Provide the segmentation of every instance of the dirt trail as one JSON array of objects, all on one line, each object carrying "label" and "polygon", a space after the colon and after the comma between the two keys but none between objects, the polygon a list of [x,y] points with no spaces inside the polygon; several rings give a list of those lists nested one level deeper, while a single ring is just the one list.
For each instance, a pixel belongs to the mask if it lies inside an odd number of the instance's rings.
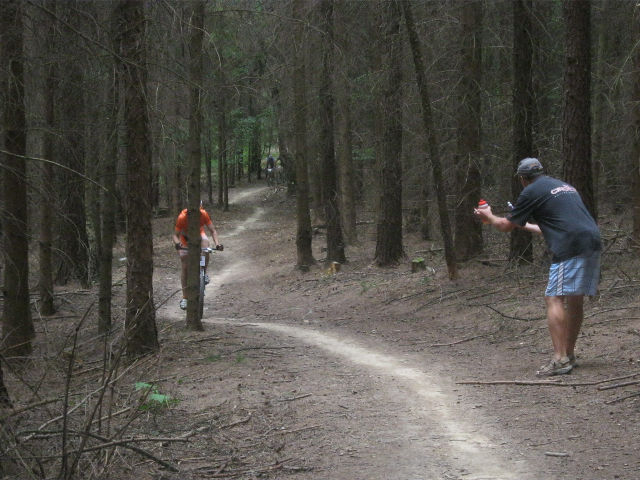
[{"label": "dirt trail", "polygon": [[[518,479],[537,478],[526,474],[532,470],[523,461],[515,462],[506,459],[504,446],[492,442],[488,437],[505,440],[506,434],[489,428],[487,422],[475,415],[473,419],[464,418],[466,412],[473,409],[475,405],[456,402],[451,385],[445,384],[441,376],[428,373],[392,355],[359,345],[352,339],[338,338],[330,333],[318,332],[308,327],[302,328],[274,323],[249,322],[241,319],[207,318],[206,323],[220,325],[242,325],[261,329],[294,339],[309,345],[315,350],[322,350],[332,357],[342,362],[349,368],[353,365],[367,369],[376,380],[375,389],[388,398],[380,403],[377,421],[383,424],[396,423],[398,431],[394,432],[401,444],[384,450],[382,461],[403,479],[408,475],[419,475],[414,478],[439,478],[443,464],[465,473],[465,479]],[[398,383],[402,383],[403,394],[400,408],[388,410],[384,408],[398,392]],[[310,383],[320,384],[327,381],[325,372],[306,370],[305,375],[317,378]],[[363,464],[362,478],[390,478],[378,477],[380,470],[367,472]],[[342,389],[349,390],[349,384],[341,384]],[[426,457],[430,459],[431,464],[424,465]],[[337,478],[350,478],[341,476],[336,469]],[[403,458],[402,464],[398,464],[398,458]]]}]

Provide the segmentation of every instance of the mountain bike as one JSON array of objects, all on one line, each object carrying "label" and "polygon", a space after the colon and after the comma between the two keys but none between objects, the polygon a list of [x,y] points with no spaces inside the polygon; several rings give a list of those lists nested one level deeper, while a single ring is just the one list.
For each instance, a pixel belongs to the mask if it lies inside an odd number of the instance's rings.
[{"label": "mountain bike", "polygon": [[198,308],[198,319],[200,320],[203,318],[204,302],[206,283],[206,274],[205,270],[206,262],[206,255],[211,253],[215,251],[223,251],[223,245],[218,245],[214,248],[206,247],[201,249],[200,261],[199,276],[199,285]]},{"label": "mountain bike", "polygon": [[275,182],[274,175],[274,171],[275,169],[271,167],[267,167],[265,171],[265,175],[267,184],[269,186],[273,186]]}]

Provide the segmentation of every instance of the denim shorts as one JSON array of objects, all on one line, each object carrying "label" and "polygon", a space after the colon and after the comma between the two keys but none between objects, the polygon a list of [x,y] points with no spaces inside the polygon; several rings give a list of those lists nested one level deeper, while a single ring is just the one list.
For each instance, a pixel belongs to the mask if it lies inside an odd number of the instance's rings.
[{"label": "denim shorts", "polygon": [[550,296],[581,295],[592,296],[596,294],[600,276],[600,250],[587,255],[575,257],[551,265],[549,273],[549,281],[545,292],[545,296]]}]

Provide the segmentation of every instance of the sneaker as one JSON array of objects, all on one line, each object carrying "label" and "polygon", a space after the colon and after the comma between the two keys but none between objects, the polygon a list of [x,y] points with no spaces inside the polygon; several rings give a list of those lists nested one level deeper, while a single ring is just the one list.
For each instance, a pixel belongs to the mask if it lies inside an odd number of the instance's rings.
[{"label": "sneaker", "polygon": [[575,354],[571,354],[568,356],[569,362],[573,368],[575,368],[579,366],[578,361],[577,363],[577,358]]},{"label": "sneaker", "polygon": [[184,298],[180,301],[180,303],[179,305],[182,310],[186,310],[187,308],[187,300],[188,299]]},{"label": "sneaker", "polygon": [[209,284],[210,281],[209,278],[207,274],[205,274],[204,277],[204,281],[205,285]]},{"label": "sneaker", "polygon": [[536,373],[537,376],[552,376],[557,375],[566,374],[570,373],[574,366],[570,362],[569,357],[563,357],[562,359],[558,360],[553,359],[548,363],[541,367]]}]

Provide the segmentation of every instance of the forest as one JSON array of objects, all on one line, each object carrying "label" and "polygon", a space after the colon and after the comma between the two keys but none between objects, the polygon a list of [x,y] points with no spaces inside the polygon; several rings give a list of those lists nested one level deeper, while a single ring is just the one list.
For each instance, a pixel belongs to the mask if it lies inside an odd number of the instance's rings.
[{"label": "forest", "polygon": [[[368,254],[378,267],[392,268],[406,256],[403,239],[409,232],[440,245],[450,281],[460,278],[459,266],[484,252],[483,228],[472,211],[482,197],[503,214],[522,190],[513,172],[524,157],[538,157],[549,174],[575,185],[595,219],[622,218],[616,234],[634,249],[640,241],[640,5],[632,0],[8,0],[0,2],[0,66],[1,103],[0,142],[2,273],[2,333],[0,344],[0,402],[7,408],[16,400],[4,385],[2,371],[32,356],[36,321],[56,313],[55,288],[73,283],[92,290],[96,306],[81,326],[112,339],[114,320],[124,320],[120,353],[133,359],[159,350],[153,283],[152,220],[177,215],[184,207],[194,216],[202,199],[210,211],[229,212],[229,190],[264,182],[266,156],[277,158],[287,196],[295,200],[296,236],[291,247],[297,269],[305,273],[315,263],[348,262],[347,246],[358,244],[357,224],[365,217],[374,219],[376,248]],[[119,305],[113,299],[114,245],[118,236],[126,238],[126,299]],[[530,234],[516,230],[504,255],[513,263],[530,263],[536,254]],[[315,258],[311,248],[319,224],[326,232],[325,258]],[[63,457],[60,478],[72,478],[82,461]],[[196,331],[204,329],[192,308],[187,311],[187,327]],[[195,274],[190,276],[189,299],[197,295]]]}]

